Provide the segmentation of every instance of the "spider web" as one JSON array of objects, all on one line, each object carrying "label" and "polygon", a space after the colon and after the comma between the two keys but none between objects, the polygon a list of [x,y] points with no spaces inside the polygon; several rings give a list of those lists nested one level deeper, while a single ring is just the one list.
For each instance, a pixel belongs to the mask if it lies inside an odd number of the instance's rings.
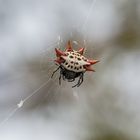
[{"label": "spider web", "polygon": [[[52,80],[50,76],[50,71],[48,75],[49,78],[44,82],[36,89],[27,96],[25,98],[21,99],[15,104],[15,108],[0,122],[0,128],[6,123],[15,115],[17,111],[21,109],[25,104],[30,99],[34,96],[36,96],[36,94],[39,94],[39,91],[46,86],[52,81],[57,81],[55,80],[59,77],[57,76],[55,76]],[[86,46],[86,27],[94,6],[95,6],[96,0],[92,0],[92,1],[89,8],[88,7],[88,12],[86,17],[85,18],[84,22],[82,26],[82,34],[85,36],[83,37],[84,43],[85,48]],[[58,41],[47,46],[47,49],[42,51],[41,54],[42,56],[40,64],[40,68],[42,71],[43,67],[42,67],[44,64],[44,58],[45,60],[44,56],[46,56],[46,52],[51,52],[50,49],[51,51],[50,47],[54,48],[55,47],[57,46],[59,48],[61,47],[61,43],[64,41],[62,39],[59,35],[58,37]],[[75,99],[78,101],[80,100],[79,94],[79,90],[78,90],[75,88],[73,88],[72,91],[72,93]],[[51,62],[51,63],[48,69],[49,72],[55,65],[53,62],[53,56]],[[51,92],[51,89],[53,88],[50,88],[46,96],[47,98],[48,96]],[[77,41],[73,41],[74,44],[79,45],[80,45]],[[45,72],[44,69],[43,72]]]},{"label": "spider web", "polygon": [[[49,67],[48,71],[49,73],[48,72],[49,78],[44,82],[36,89],[23,99],[20,100],[15,106],[15,107],[4,120],[0,122],[0,129],[14,114],[15,116],[15,114],[19,109],[23,107],[26,102],[31,98],[33,98],[31,97],[36,95],[34,94],[39,94],[39,91],[44,87],[51,81],[55,81],[56,79],[56,77],[53,79],[50,77],[51,73],[50,71],[53,66],[54,68],[55,64],[53,62],[52,60],[51,64],[52,63]],[[49,47],[51,46],[55,47],[53,46],[58,46],[58,42],[54,43],[50,45],[47,46]],[[47,50],[42,50],[44,51],[40,53],[43,54],[45,53],[45,55],[47,51],[52,51],[49,49],[45,49]],[[40,64],[40,69],[42,69],[42,58]],[[48,92],[47,96],[49,94]]]}]

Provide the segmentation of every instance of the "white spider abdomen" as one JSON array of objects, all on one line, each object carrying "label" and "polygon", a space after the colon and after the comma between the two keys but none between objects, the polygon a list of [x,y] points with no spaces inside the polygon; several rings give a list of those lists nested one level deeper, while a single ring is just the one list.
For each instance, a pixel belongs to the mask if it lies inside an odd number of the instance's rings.
[{"label": "white spider abdomen", "polygon": [[88,60],[83,56],[78,53],[79,52],[74,51],[72,52],[66,52],[67,56],[61,56],[61,58],[63,58],[65,60],[64,63],[61,64],[63,67],[71,71],[78,72],[82,72],[86,71],[86,68],[85,70],[84,65],[88,65],[91,64],[87,62],[84,60]]}]

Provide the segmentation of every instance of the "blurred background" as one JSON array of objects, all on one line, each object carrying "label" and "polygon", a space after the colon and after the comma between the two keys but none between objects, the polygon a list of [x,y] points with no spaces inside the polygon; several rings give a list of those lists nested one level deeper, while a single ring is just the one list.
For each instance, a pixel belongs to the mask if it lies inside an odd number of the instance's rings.
[{"label": "blurred background", "polygon": [[[3,140],[53,140],[140,140],[140,101],[140,73],[140,46],[140,0],[76,0],[15,0],[0,0],[0,139]],[[85,74],[83,84],[78,88],[70,88],[75,83],[68,83],[62,80],[62,85],[59,86],[58,82],[59,72],[56,73],[52,80],[50,78],[51,74],[57,67],[54,63],[55,55],[54,48],[57,47],[64,50],[68,40],[72,40],[74,49],[78,49],[81,47],[86,47],[85,57],[101,60],[94,67],[96,71],[95,73],[90,72]],[[22,100],[25,101],[22,107]],[[36,91],[34,95],[32,93]],[[19,103],[19,109],[17,105]]]}]

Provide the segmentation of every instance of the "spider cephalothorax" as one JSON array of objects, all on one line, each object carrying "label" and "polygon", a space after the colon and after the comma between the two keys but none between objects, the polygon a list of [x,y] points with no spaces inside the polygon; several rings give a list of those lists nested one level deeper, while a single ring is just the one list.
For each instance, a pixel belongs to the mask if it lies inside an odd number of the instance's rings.
[{"label": "spider cephalothorax", "polygon": [[70,41],[68,41],[67,47],[65,51],[64,52],[56,48],[55,50],[56,52],[57,59],[55,61],[59,67],[53,72],[52,76],[53,78],[54,73],[58,70],[60,69],[60,73],[59,82],[61,85],[61,78],[62,76],[63,80],[67,79],[69,83],[70,82],[72,82],[76,79],[75,78],[79,77],[78,83],[72,87],[78,86],[76,87],[78,87],[82,84],[83,80],[84,73],[87,71],[93,71],[94,73],[94,69],[92,69],[91,65],[95,64],[95,63],[99,62],[98,60],[94,60],[88,59],[87,58],[83,56],[84,50],[84,48],[82,48],[77,51],[72,49],[72,46]]}]

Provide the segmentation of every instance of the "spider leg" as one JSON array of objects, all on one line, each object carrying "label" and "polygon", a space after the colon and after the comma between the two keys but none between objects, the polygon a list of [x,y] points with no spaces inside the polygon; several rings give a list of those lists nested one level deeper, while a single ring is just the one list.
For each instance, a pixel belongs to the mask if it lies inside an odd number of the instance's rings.
[{"label": "spider leg", "polygon": [[82,76],[81,75],[78,81],[77,86],[78,88],[82,83]]},{"label": "spider leg", "polygon": [[59,81],[59,85],[61,85],[61,77],[63,77],[64,78],[62,74],[62,69],[60,72]]},{"label": "spider leg", "polygon": [[77,87],[75,86],[79,87],[83,82],[83,73],[81,73],[80,77],[76,85],[72,86],[72,88]]},{"label": "spider leg", "polygon": [[72,88],[76,87],[77,86],[78,87],[80,81],[80,77],[76,85],[72,86]]},{"label": "spider leg", "polygon": [[66,79],[64,75],[62,75],[63,80],[65,81]]},{"label": "spider leg", "polygon": [[59,80],[59,85],[61,85],[61,75],[60,73]]},{"label": "spider leg", "polygon": [[78,82],[76,85],[72,86],[72,88],[76,87],[78,84]]},{"label": "spider leg", "polygon": [[53,72],[51,76],[52,79],[54,75],[58,70],[59,70],[60,66],[54,71]]},{"label": "spider leg", "polygon": [[74,79],[69,79],[68,82],[72,82],[76,80]]},{"label": "spider leg", "polygon": [[79,81],[77,87],[79,87],[83,82],[83,74],[82,74],[79,79]]}]

